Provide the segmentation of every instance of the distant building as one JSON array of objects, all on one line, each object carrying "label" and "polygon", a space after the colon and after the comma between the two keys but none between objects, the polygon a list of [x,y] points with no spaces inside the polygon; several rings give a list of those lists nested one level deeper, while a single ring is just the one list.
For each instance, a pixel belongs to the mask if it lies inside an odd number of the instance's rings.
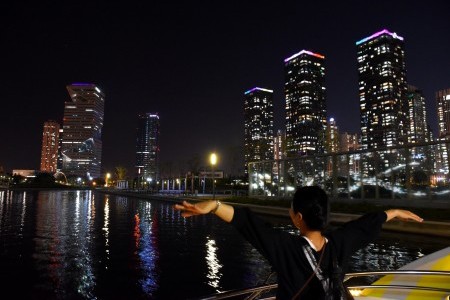
[{"label": "distant building", "polygon": [[411,85],[408,85],[407,99],[408,103],[408,129],[407,127],[408,144],[421,143],[430,142],[430,135],[428,131],[429,129],[427,120],[427,116],[425,102],[425,98],[422,92],[417,88]]},{"label": "distant building", "polygon": [[[358,153],[347,154],[347,157],[343,156],[340,156],[341,160],[340,167],[340,171],[351,175],[355,175],[359,173],[361,168],[360,169],[360,165],[361,155]],[[344,132],[339,135],[340,137],[339,148],[339,152],[352,152],[360,149],[361,147],[360,138],[358,134],[354,134],[346,132]]]},{"label": "distant building", "polygon": [[59,136],[60,124],[54,121],[48,121],[44,123],[43,130],[43,134],[41,152],[41,156],[40,171],[44,172],[55,173],[57,170],[58,150],[59,146]]},{"label": "distant building", "polygon": [[450,88],[448,89],[441,90],[436,93],[437,110],[438,118],[439,138],[450,137]]},{"label": "distant building", "polygon": [[346,132],[340,134],[340,152],[346,152],[358,150],[361,148],[360,142],[360,138],[357,134],[353,134]]},{"label": "distant building", "polygon": [[407,91],[405,57],[404,46],[404,38],[385,29],[356,42],[360,104],[362,144],[363,148],[368,149],[374,149],[406,144],[407,116],[407,106],[406,95]]},{"label": "distant building", "polygon": [[274,155],[273,159],[278,160],[285,159],[286,157],[286,132],[279,129],[274,137]]},{"label": "distant building", "polygon": [[[450,89],[444,89],[437,92],[436,93],[437,108],[438,120],[438,127],[439,131],[438,136],[438,140],[444,141],[446,140],[450,140]],[[439,174],[443,174],[447,176],[447,181],[450,174],[450,148],[448,147],[448,143],[442,144],[438,147],[437,156],[437,169]]]},{"label": "distant building", "polygon": [[137,135],[136,142],[136,161],[135,170],[138,181],[138,184],[141,188],[145,184],[152,186],[156,185],[156,184],[159,179],[159,142],[160,124],[159,115],[156,113],[143,113],[138,115]]},{"label": "distant building", "polygon": [[324,56],[310,51],[303,50],[285,59],[285,85],[286,117],[286,131],[287,153],[288,157],[294,157],[302,155],[312,155],[324,152],[324,137],[326,126],[326,100]]},{"label": "distant building", "polygon": [[84,178],[95,178],[100,177],[101,173],[102,143],[102,131],[104,115],[105,94],[95,84],[75,83],[67,86],[67,90],[70,96],[71,100],[65,102],[63,126],[63,134],[61,152],[63,163],[62,170],[67,177],[72,176],[76,176]]},{"label": "distant building", "polygon": [[63,138],[62,140],[63,134],[63,128],[60,128],[59,131],[58,149],[57,167],[57,172],[62,171],[63,165],[63,159],[62,150]]},{"label": "distant building", "polygon": [[274,146],[273,142],[274,134],[274,120],[273,97],[273,90],[256,87],[249,90],[244,93],[244,147],[245,169],[245,174],[248,174],[248,163],[253,161],[270,160],[274,159]]},{"label": "distant building", "polygon": [[327,124],[326,132],[325,137],[325,149],[327,153],[334,153],[339,152],[339,146],[340,140],[338,128],[336,122],[334,118],[330,118],[328,123]]},{"label": "distant building", "polygon": [[17,169],[13,170],[12,174],[15,175],[21,176],[25,177],[30,178],[36,177],[36,174],[39,173],[35,170],[21,169]]}]

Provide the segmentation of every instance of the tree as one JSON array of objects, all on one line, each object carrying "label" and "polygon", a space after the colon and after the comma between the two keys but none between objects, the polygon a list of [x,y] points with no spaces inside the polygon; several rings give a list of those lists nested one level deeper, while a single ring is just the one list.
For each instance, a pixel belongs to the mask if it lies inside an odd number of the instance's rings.
[{"label": "tree", "polygon": [[117,166],[116,168],[115,166],[115,173],[117,180],[125,180],[126,178],[127,173],[127,169],[125,167],[121,166]]}]

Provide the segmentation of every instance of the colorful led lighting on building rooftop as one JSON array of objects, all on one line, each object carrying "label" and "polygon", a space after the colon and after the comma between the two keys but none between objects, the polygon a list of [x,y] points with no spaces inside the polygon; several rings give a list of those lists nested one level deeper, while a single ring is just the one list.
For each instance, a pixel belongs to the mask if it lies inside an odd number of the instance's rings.
[{"label": "colorful led lighting on building rooftop", "polygon": [[266,89],[257,87],[256,87],[254,88],[253,88],[245,92],[245,94],[248,94],[256,90],[268,92],[273,93],[273,90]]},{"label": "colorful led lighting on building rooftop", "polygon": [[93,84],[87,83],[74,83],[71,85],[78,86],[90,86]]},{"label": "colorful led lighting on building rooftop", "polygon": [[301,50],[301,51],[293,55],[292,56],[285,59],[284,62],[286,62],[293,59],[294,58],[302,54],[306,54],[317,57],[323,59],[325,58],[325,56],[305,50]]},{"label": "colorful led lighting on building rooftop", "polygon": [[367,41],[375,38],[381,35],[386,34],[391,35],[392,37],[403,41],[404,39],[404,38],[398,35],[394,32],[394,33],[389,32],[387,29],[383,29],[383,30],[376,33],[368,37],[362,39],[356,42],[356,45],[358,45]]}]

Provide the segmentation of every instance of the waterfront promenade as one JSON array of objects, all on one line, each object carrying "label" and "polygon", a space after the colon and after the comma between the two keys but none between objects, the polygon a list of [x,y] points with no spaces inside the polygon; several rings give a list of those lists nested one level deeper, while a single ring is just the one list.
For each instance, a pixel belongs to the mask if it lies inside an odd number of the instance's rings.
[{"label": "waterfront promenade", "polygon": [[[425,219],[423,223],[392,221],[384,224],[383,229],[387,231],[399,232],[440,237],[448,239],[450,245],[450,221],[438,221]],[[192,202],[198,202],[208,199],[212,199],[212,195],[190,196],[171,194],[151,194],[143,192],[114,190],[108,189],[109,190],[99,189],[100,192],[126,196],[130,196],[143,199],[168,201],[176,203],[186,200]],[[282,207],[263,205],[259,205],[244,203],[228,202],[234,206],[248,206],[255,212],[265,217],[274,218],[286,221],[288,224],[290,221],[288,208]],[[358,218],[361,214],[353,213],[331,212],[330,217],[330,223],[338,225],[352,220]],[[215,195],[216,198],[222,199],[225,204],[227,199],[230,195]],[[396,206],[392,206],[394,209]]]}]

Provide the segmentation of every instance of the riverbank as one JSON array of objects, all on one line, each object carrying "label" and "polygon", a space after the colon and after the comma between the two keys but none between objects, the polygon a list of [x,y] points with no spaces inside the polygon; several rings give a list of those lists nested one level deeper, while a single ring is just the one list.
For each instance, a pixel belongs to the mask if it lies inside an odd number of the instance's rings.
[{"label": "riverbank", "polygon": [[[412,222],[391,221],[383,225],[383,229],[387,231],[428,235],[448,238],[450,243],[450,222],[442,221],[429,220],[425,218],[424,222],[420,223]],[[237,202],[236,199],[220,195],[219,197],[224,203],[228,203],[233,205],[250,207],[253,211],[263,216],[282,219],[289,221],[288,207],[283,207],[271,205],[262,205],[251,203]],[[133,192],[128,192],[116,190],[106,190],[102,189],[98,192],[126,196],[131,196],[136,198],[165,201],[176,203],[186,200],[192,202],[199,202],[210,198],[205,197],[176,195],[161,195]],[[345,212],[333,210],[330,215],[330,223],[339,225],[357,218],[361,216],[361,206],[354,206],[354,212],[347,212],[352,207],[347,204]],[[384,207],[375,206],[365,211],[375,210],[384,210]],[[243,202],[246,199],[242,198]]]}]

